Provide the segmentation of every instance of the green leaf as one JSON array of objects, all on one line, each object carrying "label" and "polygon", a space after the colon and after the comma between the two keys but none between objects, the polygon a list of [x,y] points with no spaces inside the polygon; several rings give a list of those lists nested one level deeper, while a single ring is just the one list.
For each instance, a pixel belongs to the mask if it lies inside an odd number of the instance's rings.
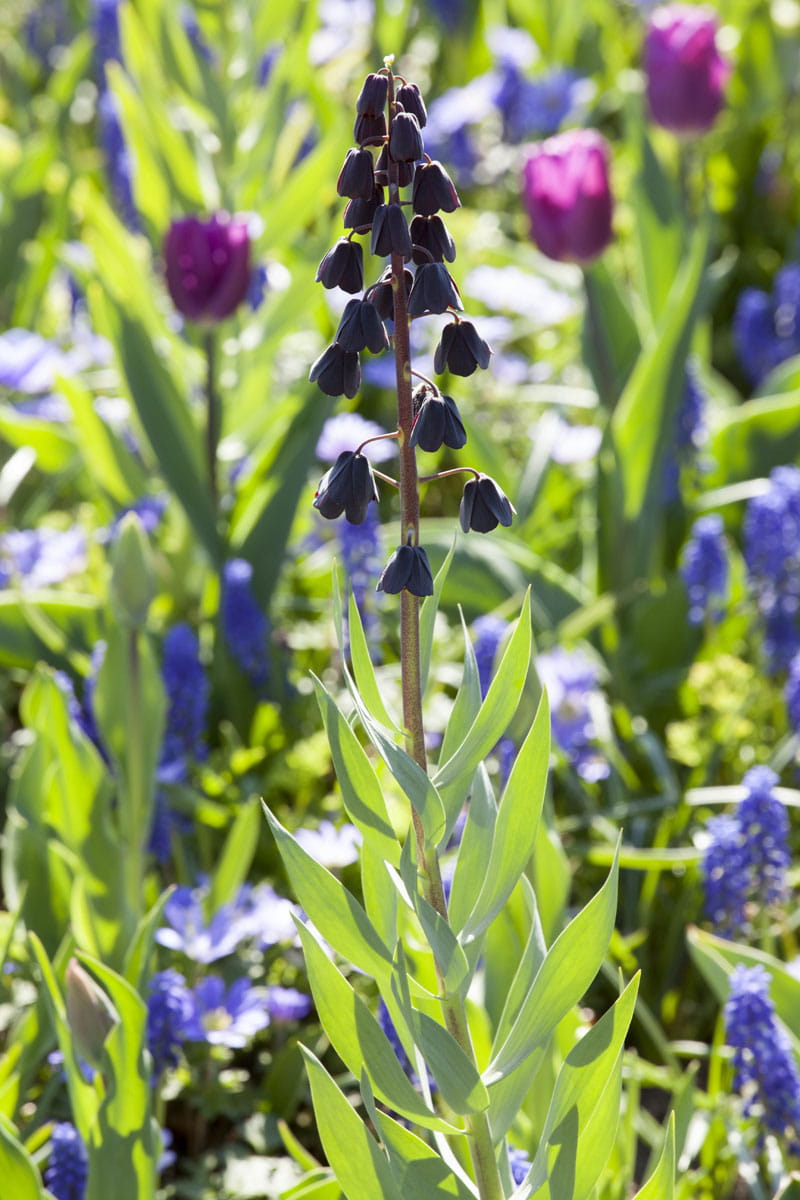
[{"label": "green leaf", "polygon": [[465,646],[463,669],[461,684],[454,699],[443,737],[439,756],[442,763],[446,762],[463,742],[475,721],[481,706],[481,694],[479,674],[474,650],[462,611],[460,615]]},{"label": "green leaf", "polygon": [[246,878],[256,850],[261,829],[261,806],[258,798],[254,796],[240,804],[235,818],[227,835],[218,864],[213,871],[207,902],[208,913],[213,914],[221,907],[232,902]]},{"label": "green leaf", "polygon": [[469,962],[449,922],[443,917],[416,891],[411,894],[415,910],[444,981],[445,988],[448,994],[455,994],[466,990],[474,968]]},{"label": "green leaf", "polygon": [[475,774],[471,791],[466,821],[458,850],[448,907],[450,922],[454,932],[459,933],[474,907],[486,880],[489,861],[494,843],[497,807],[493,789],[485,764],[481,764]]},{"label": "green leaf", "polygon": [[310,1083],[316,1123],[322,1145],[339,1184],[349,1200],[405,1200],[396,1186],[387,1160],[377,1143],[326,1070],[312,1052],[301,1045]]},{"label": "green leaf", "polygon": [[72,411],[72,426],[83,458],[88,467],[91,478],[99,484],[118,505],[126,506],[146,492],[146,474],[131,452],[114,432],[108,423],[102,420],[95,408],[93,394],[76,380],[62,377],[57,382],[58,391],[66,398]]},{"label": "green leaf", "polygon": [[596,1182],[611,1151],[618,1122],[623,1044],[632,1018],[638,986],[638,975],[631,982],[612,1007],[573,1047],[559,1072],[540,1143],[527,1180],[531,1189],[521,1195],[537,1195],[546,1180],[550,1200],[585,1200]]},{"label": "green leaf", "polygon": [[321,712],[344,805],[351,819],[359,829],[366,840],[371,840],[380,856],[397,866],[400,853],[400,847],[388,815],[382,789],[371,763],[357,737],[327,689],[317,678],[313,677],[317,699]]},{"label": "green leaf", "polygon": [[361,998],[348,983],[320,946],[312,932],[298,922],[298,932],[303,946],[309,978],[319,1019],[336,1052],[357,1079],[366,1070],[373,1088],[382,1101],[402,1115],[426,1128],[452,1132],[454,1128],[428,1108],[405,1074],[394,1050],[378,1022]]},{"label": "green leaf", "polygon": [[359,611],[352,590],[349,597],[348,618],[348,626],[350,646],[350,655],[355,683],[367,708],[376,720],[388,729],[399,729],[398,723],[388,713],[377,681]]},{"label": "green leaf", "polygon": [[550,713],[546,693],[543,692],[531,727],[514,762],[499,805],[491,846],[489,862],[480,893],[460,936],[463,945],[482,934],[506,902],[532,855],[544,796],[549,766],[550,738]]},{"label": "green leaf", "polygon": [[774,467],[796,460],[800,454],[800,394],[795,392],[787,395],[761,397],[748,400],[719,415],[713,427],[707,448],[709,459],[709,473],[704,482],[707,488],[719,488],[734,483],[768,476]]},{"label": "green leaf", "polygon": [[150,972],[149,959],[156,931],[162,923],[164,907],[176,887],[172,884],[163,891],[156,902],[140,921],[126,953],[123,976],[139,993],[143,994]]},{"label": "green leaf", "polygon": [[616,912],[618,868],[616,862],[603,886],[559,936],[549,950],[512,1027],[504,1039],[493,1047],[492,1060],[483,1075],[485,1082],[490,1084],[516,1068],[555,1027],[562,1018],[582,997],[597,973],[605,957],[613,931]]},{"label": "green leaf", "polygon": [[359,903],[332,874],[313,859],[290,835],[264,805],[265,815],[275,838],[296,897],[324,939],[348,961],[377,980],[386,979],[392,967],[392,956]]},{"label": "green leaf", "polygon": [[530,610],[530,590],[528,590],[517,625],[509,641],[481,708],[459,747],[435,772],[433,779],[437,787],[445,786],[472,774],[493,747],[507,727],[516,710],[528,674],[532,641]]},{"label": "green leaf", "polygon": [[0,1114],[0,1178],[2,1178],[4,1195],[15,1200],[44,1200],[45,1194],[39,1174],[30,1156],[16,1137],[13,1124]]},{"label": "green leaf", "polygon": [[672,1112],[669,1118],[661,1154],[652,1174],[637,1193],[637,1200],[673,1200],[675,1189],[675,1116]]},{"label": "green leaf", "polygon": [[586,311],[582,333],[583,354],[599,395],[610,408],[625,388],[640,350],[640,339],[638,330],[618,281],[601,258],[586,268],[583,273],[586,302]]},{"label": "green leaf", "polygon": [[639,162],[632,195],[639,269],[644,286],[643,290],[650,310],[651,324],[655,324],[666,305],[673,282],[678,272],[683,249],[684,237],[674,176],[667,174],[655,153],[642,116],[642,107],[638,100],[629,105],[627,119],[634,124],[633,139],[638,146]]},{"label": "green leaf", "polygon": [[452,544],[441,566],[434,577],[434,587],[433,594],[422,601],[419,616],[420,646],[420,667],[421,691],[424,696],[428,678],[433,642],[436,616],[440,605],[442,591],[445,584],[455,549],[456,539],[454,535]]},{"label": "green leaf", "polygon": [[385,1113],[375,1109],[373,1119],[379,1129],[383,1143],[388,1153],[393,1175],[402,1196],[416,1200],[445,1200],[449,1197],[455,1197],[459,1200],[474,1200],[474,1192],[466,1186],[448,1166],[441,1156],[411,1131],[399,1124]]},{"label": "green leaf", "polygon": [[[67,646],[73,651],[90,650],[99,637],[98,621],[99,601],[97,597],[43,589],[39,589],[22,594],[10,589],[0,594],[0,663],[3,667],[30,670],[41,660],[51,661],[56,666],[65,666]],[[58,631],[61,646],[55,649],[36,616],[41,616],[48,627]]]},{"label": "green leaf", "polygon": [[365,841],[361,847],[360,858],[362,893],[365,910],[385,945],[393,944],[396,938],[397,926],[397,893],[394,887],[388,886],[386,860],[375,848],[371,841]]}]

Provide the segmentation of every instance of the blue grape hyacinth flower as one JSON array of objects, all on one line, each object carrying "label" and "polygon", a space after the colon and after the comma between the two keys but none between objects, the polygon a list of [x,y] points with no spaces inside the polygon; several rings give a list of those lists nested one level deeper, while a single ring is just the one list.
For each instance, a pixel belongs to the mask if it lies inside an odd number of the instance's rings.
[{"label": "blue grape hyacinth flower", "polygon": [[268,647],[269,623],[266,615],[257,602],[252,589],[253,569],[251,564],[244,559],[236,558],[225,563],[222,573],[221,614],[224,637],[232,656],[257,691],[263,689],[268,677]]},{"label": "blue grape hyacinth flower", "polygon": [[742,367],[752,383],[758,385],[779,364],[800,353],[800,263],[791,263],[778,272],[774,280],[772,293],[754,288],[747,288],[740,294],[733,320],[734,342]]},{"label": "blue grape hyacinth flower", "polygon": [[167,702],[166,724],[159,768],[160,778],[172,781],[185,779],[190,762],[204,759],[206,753],[205,734],[210,687],[205,669],[200,659],[199,641],[196,633],[187,623],[181,622],[171,628],[164,637],[162,675]]},{"label": "blue grape hyacinth flower", "polygon": [[758,1137],[759,1144],[763,1144],[765,1129],[786,1140],[791,1151],[796,1154],[800,1148],[800,1074],[787,1033],[777,1019],[769,993],[770,977],[765,968],[759,965],[749,967],[739,964],[730,975],[730,994],[724,1009],[726,1041],[733,1048],[734,1086],[742,1095],[744,1116],[758,1118],[762,1128]]},{"label": "blue grape hyacinth flower", "polygon": [[182,1044],[187,1040],[187,1031],[194,1017],[195,1009],[193,995],[183,975],[177,970],[170,968],[154,975],[150,981],[147,1005],[147,1021],[146,1028],[147,1044],[152,1057],[156,1076],[166,1069],[177,1067]]},{"label": "blue grape hyacinth flower", "polygon": [[800,646],[800,476],[800,469],[792,465],[774,468],[770,475],[768,488],[748,501],[743,526],[744,555],[750,587],[754,597],[764,636],[764,650],[768,670],[775,672],[786,668]]},{"label": "blue grape hyacinth flower", "polygon": [[537,672],[547,691],[551,710],[551,725],[553,738],[577,773],[585,782],[595,782],[607,778],[610,773],[609,764],[597,747],[598,719],[605,712],[606,702],[599,685],[598,669],[588,656],[580,649],[568,650],[557,646],[551,651],[538,655],[536,662]]},{"label": "blue grape hyacinth flower", "polygon": [[697,626],[702,625],[706,619],[717,620],[721,618],[728,588],[729,569],[728,552],[722,518],[715,513],[701,518],[694,522],[681,557],[680,570],[688,595],[690,624]]},{"label": "blue grape hyacinth flower", "polygon": [[69,1122],[58,1122],[52,1128],[49,1161],[44,1173],[45,1184],[55,1200],[84,1200],[88,1175],[88,1158],[86,1148],[75,1126]]}]

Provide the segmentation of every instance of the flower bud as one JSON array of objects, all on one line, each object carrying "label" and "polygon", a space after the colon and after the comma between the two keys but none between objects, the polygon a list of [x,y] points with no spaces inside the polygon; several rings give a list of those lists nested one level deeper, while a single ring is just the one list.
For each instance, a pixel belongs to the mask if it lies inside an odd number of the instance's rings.
[{"label": "flower bud", "polygon": [[344,512],[346,520],[352,524],[362,524],[366,518],[370,502],[379,499],[371,465],[364,455],[351,451],[343,451],[321,480],[314,498],[313,504],[326,519],[335,519]]},{"label": "flower bud", "polygon": [[383,570],[375,589],[390,594],[397,594],[403,590],[420,597],[433,595],[433,580],[432,573],[425,550],[421,546],[401,545],[392,555]]},{"label": "flower bud", "polygon": [[247,296],[251,278],[250,238],[246,222],[222,211],[204,221],[197,217],[189,217],[173,222],[166,235],[163,248],[167,288],[174,305],[187,319],[196,322],[215,323],[231,315]]},{"label": "flower bud", "polygon": [[[384,145],[380,152],[375,165],[375,182],[381,186],[388,186],[389,180],[389,153],[388,146]],[[395,163],[397,175],[397,182],[399,187],[403,188],[408,186],[414,178],[415,168],[414,162],[407,162],[401,161]]]},{"label": "flower bud", "polygon": [[401,104],[406,113],[412,113],[417,119],[420,129],[427,124],[427,113],[425,104],[417,84],[413,83],[405,83],[398,88],[396,94],[396,101]]},{"label": "flower bud", "polygon": [[371,227],[377,207],[384,203],[384,192],[382,187],[375,186],[369,199],[359,197],[351,199],[345,208],[343,216],[343,223],[345,228],[361,230]]},{"label": "flower bud", "polygon": [[357,116],[354,126],[354,139],[360,146],[369,141],[376,142],[386,137],[387,130],[386,117],[382,113],[376,116],[364,115]]},{"label": "flower bud", "polygon": [[[413,248],[413,262],[420,264],[433,260],[439,262],[443,261],[454,262],[456,255],[456,249],[452,238],[442,220],[438,215],[427,217],[417,215],[411,221],[410,232]],[[422,254],[417,252],[416,247],[421,247]]]},{"label": "flower bud", "polygon": [[[371,302],[382,320],[394,320],[394,295],[392,285],[392,272],[390,266],[384,272],[377,283],[370,288],[365,294],[365,298]],[[413,275],[409,269],[405,267],[403,275],[406,297],[406,301],[413,284]]]},{"label": "flower bud", "polygon": [[486,342],[481,338],[471,321],[458,321],[445,326],[434,355],[434,369],[437,374],[441,374],[446,370],[463,377],[471,375],[479,366],[483,369],[487,369],[492,351]]},{"label": "flower bud", "polygon": [[507,497],[492,478],[482,473],[471,479],[465,485],[460,508],[460,524],[465,533],[471,529],[483,533],[491,531],[499,524],[510,526],[515,511]]},{"label": "flower bud", "polygon": [[374,117],[382,113],[385,107],[388,95],[388,78],[385,74],[371,73],[366,77],[356,102],[356,114]]},{"label": "flower bud", "polygon": [[363,253],[361,245],[344,236],[326,253],[318,267],[316,279],[329,289],[338,287],[351,294],[361,291],[363,287]]},{"label": "flower bud", "polygon": [[354,198],[361,198],[368,201],[372,196],[375,189],[373,156],[368,149],[349,149],[337,181],[337,192],[339,196]]},{"label": "flower bud", "polygon": [[412,205],[414,213],[424,216],[431,216],[440,211],[452,212],[461,205],[453,183],[443,166],[437,160],[418,165],[415,171],[412,194]]},{"label": "flower bud", "polygon": [[676,134],[695,134],[704,132],[712,126],[724,103],[724,91],[731,69],[716,45],[717,20],[712,8],[680,4],[669,4],[654,10],[650,16],[644,46],[644,65],[648,103],[653,121]]},{"label": "flower bud", "polygon": [[367,299],[353,299],[348,302],[344,309],[336,335],[336,342],[349,352],[358,352],[366,348],[376,355],[389,347],[388,338],[382,321],[374,305]]},{"label": "flower bud", "polygon": [[111,553],[112,570],[111,587],[116,616],[123,623],[138,628],[144,627],[150,606],[155,596],[155,583],[151,547],[140,518],[135,512],[129,512],[120,521]]},{"label": "flower bud", "polygon": [[90,1065],[98,1069],[102,1067],[105,1040],[112,1029],[121,1019],[106,993],[75,958],[70,958],[66,972],[66,1010],[68,1022],[79,1056]]},{"label": "flower bud", "polygon": [[597,131],[585,129],[568,131],[540,143],[534,147],[524,166],[523,175],[523,196],[530,220],[532,237],[541,252],[554,260],[586,264],[601,254],[612,239],[612,199],[609,180],[609,150],[605,139]]},{"label": "flower bud", "polygon": [[309,373],[309,382],[316,382],[321,391],[330,396],[346,395],[350,399],[356,395],[361,385],[361,367],[358,353],[347,351],[335,341],[318,358],[313,364]]},{"label": "flower bud", "polygon": [[405,259],[411,259],[412,247],[409,229],[403,210],[399,204],[380,205],[376,210],[372,223],[371,254],[382,257],[397,253]]},{"label": "flower bud", "polygon": [[452,449],[460,449],[466,444],[467,436],[456,405],[452,398],[434,391],[427,385],[423,385],[415,391],[413,398],[415,415],[409,440],[410,447],[418,446],[426,452],[433,452],[445,445]]},{"label": "flower bud", "polygon": [[397,112],[392,119],[389,136],[388,151],[390,157],[396,162],[412,163],[422,158],[424,154],[424,148],[422,136],[416,116],[411,113]]},{"label": "flower bud", "polygon": [[434,262],[421,265],[417,269],[408,303],[408,316],[418,316],[428,313],[440,314],[452,309],[463,310],[463,305],[455,282],[442,262]]}]

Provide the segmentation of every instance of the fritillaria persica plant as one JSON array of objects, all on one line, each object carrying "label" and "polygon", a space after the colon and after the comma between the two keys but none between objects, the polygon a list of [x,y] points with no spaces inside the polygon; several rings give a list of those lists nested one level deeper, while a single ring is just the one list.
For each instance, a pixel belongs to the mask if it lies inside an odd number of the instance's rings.
[{"label": "fritillaria persica plant", "polygon": [[[447,316],[434,357],[434,373],[466,377],[488,365],[491,351],[473,323],[461,316],[462,300],[449,270],[456,249],[442,217],[460,205],[446,167],[424,154],[425,106],[417,86],[393,72],[391,59],[367,77],[358,98],[354,137],[338,178],[346,232],[323,257],[317,280],[350,293],[333,342],[314,363],[309,376],[329,395],[355,396],[361,383],[360,354],[393,349],[396,366],[397,428],[399,467],[397,480],[374,468],[359,445],[343,450],[319,484],[314,503],[323,517],[363,523],[382,482],[399,489],[400,541],[376,582],[379,589],[399,596],[402,720],[391,714],[370,657],[357,606],[349,602],[349,663],[338,589],[335,610],[347,700],[314,681],[345,809],[361,835],[359,900],[266,810],[295,894],[309,920],[298,925],[317,1012],[333,1049],[358,1084],[358,1095],[348,1099],[318,1057],[304,1048],[319,1135],[334,1179],[351,1200],[457,1196],[462,1200],[570,1194],[565,1177],[578,1171],[585,1196],[600,1173],[614,1138],[591,1131],[615,1126],[618,1115],[622,1045],[635,1000],[635,980],[565,1059],[537,1143],[521,1147],[511,1127],[550,1050],[555,1025],[575,1006],[600,967],[613,929],[616,900],[616,865],[600,891],[547,948],[528,869],[536,842],[548,770],[550,719],[545,695],[533,672],[530,606],[527,598],[490,684],[482,689],[472,643],[465,632],[464,674],[434,763],[426,736],[423,704],[438,602],[450,560],[434,578],[421,538],[417,450],[462,449],[467,435],[455,400],[413,367],[409,323],[433,313]],[[463,531],[487,532],[511,523],[514,509],[495,481],[473,468],[454,468],[432,478],[467,472],[459,516]],[[486,760],[515,716],[527,730],[498,800]],[[495,951],[490,934],[511,903],[518,906],[524,950],[515,964]],[[474,1000],[502,972],[506,996],[486,1027]],[[366,284],[362,238],[381,260],[375,281]],[[526,710],[529,695],[539,696],[533,718]],[[347,979],[353,968],[359,973],[357,990]]]}]

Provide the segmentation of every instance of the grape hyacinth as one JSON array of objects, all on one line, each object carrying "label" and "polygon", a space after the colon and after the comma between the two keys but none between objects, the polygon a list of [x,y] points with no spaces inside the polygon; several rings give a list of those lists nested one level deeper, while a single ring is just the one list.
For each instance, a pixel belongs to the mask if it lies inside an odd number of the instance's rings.
[{"label": "grape hyacinth", "polygon": [[605,700],[599,687],[598,669],[583,651],[557,647],[551,651],[538,655],[536,661],[537,673],[548,694],[551,711],[551,724],[553,739],[582,779],[587,782],[596,782],[609,776],[610,770],[609,764],[596,747],[597,720],[605,710]]},{"label": "grape hyacinth", "polygon": [[720,620],[728,588],[729,565],[726,541],[724,535],[722,518],[715,513],[695,520],[681,557],[680,569],[689,600],[689,623],[695,626],[701,625],[707,620]]},{"label": "grape hyacinth", "polygon": [[133,181],[134,167],[121,125],[117,99],[108,86],[105,67],[108,62],[123,63],[119,18],[120,0],[93,0],[91,22],[95,40],[94,51],[95,66],[98,82],[98,95],[97,108],[99,141],[104,155],[114,206],[123,222],[134,232],[139,232],[141,224],[133,193]]},{"label": "grape hyacinth", "polygon": [[707,439],[706,411],[707,398],[693,370],[687,368],[682,399],[675,422],[674,441],[664,462],[664,492],[667,503],[680,499],[680,482],[682,469],[696,469],[699,451]]},{"label": "grape hyacinth", "polygon": [[205,758],[205,733],[210,687],[200,656],[198,637],[188,624],[181,622],[172,627],[164,637],[162,675],[167,702],[166,724],[159,768],[160,778],[170,781],[186,779],[189,763]]},{"label": "grape hyacinth", "polygon": [[719,936],[731,939],[747,936],[751,931],[752,915],[780,904],[786,897],[786,875],[790,862],[788,843],[789,825],[785,807],[774,793],[779,778],[769,767],[757,766],[747,772],[742,782],[746,792],[733,814],[712,818],[708,823],[709,841],[704,854],[702,869],[704,882],[706,912]]},{"label": "grape hyacinth", "polygon": [[767,668],[772,672],[785,669],[800,646],[800,629],[797,622],[800,609],[800,469],[792,466],[776,467],[771,473],[767,491],[748,500],[743,527],[744,555],[750,585],[764,633],[764,646]]},{"label": "grape hyacinth", "polygon": [[754,385],[759,385],[770,372],[782,362],[800,353],[800,263],[791,263],[782,268],[775,277],[771,294],[756,288],[746,288],[739,297],[733,319],[733,334],[735,347],[744,371]]},{"label": "grape hyacinth", "polygon": [[791,1153],[800,1152],[800,1074],[788,1035],[776,1016],[769,993],[770,975],[760,964],[750,967],[738,964],[730,975],[730,994],[724,1009],[726,1041],[733,1048],[734,1086],[743,1098],[744,1117],[757,1119],[759,1123],[758,1146],[763,1146],[765,1130],[785,1139]]},{"label": "grape hyacinth", "polygon": [[795,735],[800,735],[800,652],[790,660],[784,694],[790,727]]},{"label": "grape hyacinth", "polygon": [[50,1153],[49,1161],[44,1173],[45,1185],[56,1200],[84,1200],[88,1176],[88,1158],[85,1146],[75,1126],[69,1122],[59,1122],[54,1125],[51,1132]]},{"label": "grape hyacinth", "polygon": [[147,1008],[147,1023],[146,1027],[147,1045],[153,1059],[154,1073],[158,1077],[164,1070],[178,1066],[180,1048],[187,1039],[187,1030],[194,1017],[194,1006],[192,994],[183,975],[175,969],[168,969],[155,974],[150,981]]},{"label": "grape hyacinth", "polygon": [[221,613],[223,634],[232,656],[257,691],[263,689],[268,677],[268,647],[269,623],[266,615],[257,602],[252,590],[253,567],[245,559],[231,559],[223,567],[222,576]]}]

